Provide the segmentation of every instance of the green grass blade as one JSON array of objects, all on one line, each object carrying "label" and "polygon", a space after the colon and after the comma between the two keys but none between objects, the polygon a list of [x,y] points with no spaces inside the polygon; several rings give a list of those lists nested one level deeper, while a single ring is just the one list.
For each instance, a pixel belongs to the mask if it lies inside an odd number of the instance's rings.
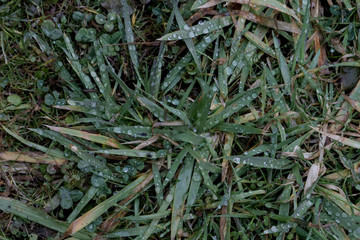
[{"label": "green grass blade", "polygon": [[129,148],[121,144],[116,140],[99,134],[95,134],[68,128],[50,126],[46,125],[45,126],[54,131],[58,132],[72,136],[78,137],[93,142],[98,143],[109,146],[122,149],[126,149]]},{"label": "green grass blade", "polygon": [[184,29],[169,33],[165,35],[159,39],[157,40],[166,41],[177,40],[193,38],[197,36],[210,33],[216,30],[218,30],[230,25],[232,22],[231,17],[227,16],[228,17],[222,17],[210,20],[200,24]]},{"label": "green grass blade", "polygon": [[[38,209],[32,207],[28,207],[27,205],[20,201],[13,199],[4,197],[0,197],[0,209],[5,212],[11,213],[33,222],[37,223],[48,228],[52,229],[61,233],[65,232],[69,225],[69,224],[58,220]],[[72,234],[75,237],[81,239],[93,239],[96,234],[83,230],[77,232]]]},{"label": "green grass blade", "polygon": [[246,164],[255,167],[263,168],[278,169],[282,169],[290,167],[292,162],[288,160],[282,159],[277,159],[266,157],[261,157],[241,156],[233,156],[229,157],[225,157],[230,160],[231,160],[237,164]]},{"label": "green grass blade", "polygon": [[[193,40],[191,38],[189,39],[184,39],[185,42],[189,50],[189,51],[193,57],[199,71],[201,71],[202,67],[201,66],[200,59],[196,51]],[[185,29],[189,27],[188,24],[187,26],[177,6],[177,2],[176,4],[174,0],[174,6],[173,10],[175,14],[176,19],[179,27],[182,29],[187,30]]]},{"label": "green grass blade", "polygon": [[189,187],[194,165],[194,158],[190,157],[186,157],[182,168],[177,179],[178,182],[176,184],[174,194],[174,198],[172,207],[171,228],[171,239],[175,239],[178,229],[182,226],[183,212],[186,198]]}]

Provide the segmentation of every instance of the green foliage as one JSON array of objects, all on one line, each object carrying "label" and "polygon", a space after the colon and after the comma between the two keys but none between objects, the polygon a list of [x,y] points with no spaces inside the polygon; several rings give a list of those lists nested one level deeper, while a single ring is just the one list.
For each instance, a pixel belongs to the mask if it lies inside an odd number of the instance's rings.
[{"label": "green foliage", "polygon": [[[0,197],[0,208],[14,226],[37,223],[57,231],[65,238],[71,235],[80,239],[92,239],[98,233],[107,238],[168,239],[357,239],[360,235],[358,224],[359,163],[358,136],[360,89],[358,82],[358,27],[355,23],[360,20],[353,2],[344,0],[342,6],[323,2],[324,12],[309,7],[311,1],[282,3],[276,0],[237,1],[233,0],[160,1],[109,1],[87,2],[88,6],[46,5],[36,1],[27,6],[18,1],[9,1],[0,9],[1,65],[0,88],[4,97],[0,113],[2,150],[0,156],[3,161],[0,172],[6,186],[0,190],[9,197]],[[26,162],[28,174],[38,177],[43,183],[25,182],[7,183],[24,173],[8,161]],[[3,229],[4,237],[24,237],[22,232]],[[51,216],[43,213],[41,209],[46,209]],[[31,26],[25,18],[34,20]],[[336,81],[339,75],[343,82]]]}]

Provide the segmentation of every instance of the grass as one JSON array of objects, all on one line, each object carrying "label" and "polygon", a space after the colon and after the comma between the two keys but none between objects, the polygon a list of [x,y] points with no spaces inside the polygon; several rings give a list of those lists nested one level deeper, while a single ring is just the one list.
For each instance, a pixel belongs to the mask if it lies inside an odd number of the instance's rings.
[{"label": "grass", "polygon": [[359,14],[354,1],[320,1],[310,9],[310,1],[253,1],[201,0],[181,2],[171,1],[96,1],[72,2],[42,1],[25,3],[21,1],[4,1],[0,11],[0,84],[1,110],[0,193],[1,239],[299,239],[360,239],[359,210],[359,107],[360,95],[358,51],[359,47],[358,28]]}]

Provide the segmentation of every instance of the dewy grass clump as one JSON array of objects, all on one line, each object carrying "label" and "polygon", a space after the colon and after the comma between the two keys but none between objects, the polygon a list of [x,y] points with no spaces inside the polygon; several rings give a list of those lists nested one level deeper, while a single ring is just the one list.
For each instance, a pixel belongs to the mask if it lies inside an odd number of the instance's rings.
[{"label": "dewy grass clump", "polygon": [[[0,172],[3,183],[0,188],[0,206],[2,218],[2,234],[4,238],[18,238],[30,234],[35,239],[64,239],[71,236],[77,239],[350,239],[360,238],[359,215],[359,117],[360,85],[356,73],[352,78],[352,87],[344,88],[347,70],[360,68],[356,53],[359,46],[356,21],[360,18],[354,2],[317,2],[314,8],[311,1],[260,1],[200,0],[183,2],[171,1],[122,1],[91,2],[86,6],[44,5],[49,11],[37,11],[41,4],[29,6],[22,14],[35,23],[22,31],[10,31],[14,21],[24,25],[20,18],[9,18],[20,14],[7,3],[1,10],[1,58],[7,61],[1,68],[1,87],[4,98],[0,115],[3,146],[0,155],[2,161]],[[31,62],[37,72],[25,71],[25,76],[31,76],[26,89],[36,101],[30,101],[23,95],[21,86],[2,78],[15,78],[10,69],[20,69]],[[18,53],[10,47],[18,37],[23,51],[29,55],[29,59],[20,59]],[[21,112],[42,116],[37,118],[23,116]],[[44,226],[49,230],[46,234],[41,232]],[[14,226],[22,226],[16,232]]]}]

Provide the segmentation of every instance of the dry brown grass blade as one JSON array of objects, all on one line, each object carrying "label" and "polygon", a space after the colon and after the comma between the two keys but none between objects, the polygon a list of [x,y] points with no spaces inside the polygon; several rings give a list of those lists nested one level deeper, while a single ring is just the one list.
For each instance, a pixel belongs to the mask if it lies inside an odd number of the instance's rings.
[{"label": "dry brown grass blade", "polygon": [[276,30],[280,30],[290,32],[297,34],[301,34],[301,30],[297,25],[288,23],[287,22],[279,21],[273,18],[260,16],[247,11],[241,10],[233,10],[232,9],[231,14],[239,16],[253,22]]},{"label": "dry brown grass blade", "polygon": [[[104,234],[109,232],[116,228],[120,223],[118,220],[121,216],[126,215],[126,212],[122,211],[118,208],[114,211],[118,213],[116,213],[112,214],[109,218],[102,223],[101,228]],[[136,187],[133,191],[133,194],[129,196],[125,199],[120,202],[119,205],[123,206],[124,205],[132,199],[142,190],[152,181],[153,177],[153,173],[151,172],[150,172],[147,177],[143,180],[143,182]]]},{"label": "dry brown grass blade", "polygon": [[135,195],[139,191],[144,188],[141,187],[144,181],[150,177],[150,182],[152,178],[152,172],[148,173],[140,176],[117,193],[106,200],[102,202],[84,214],[80,217],[73,221],[60,239],[64,239],[69,236],[72,235],[82,229],[104,213],[111,207],[115,205],[119,201],[123,200]]},{"label": "dry brown grass blade", "polygon": [[169,126],[183,126],[184,124],[184,122],[180,121],[172,121],[170,122],[155,122],[152,127],[155,128]]},{"label": "dry brown grass blade", "polygon": [[312,164],[308,173],[307,179],[306,182],[304,189],[304,195],[306,196],[311,188],[312,188],[313,184],[317,181],[319,175],[320,169],[320,164],[321,163],[317,162],[313,164]]},{"label": "dry brown grass blade", "polygon": [[159,139],[160,135],[161,134],[156,134],[158,135],[153,136],[150,138],[144,141],[140,144],[133,149],[135,149],[140,150],[147,146],[148,146],[154,143]]},{"label": "dry brown grass blade", "polygon": [[254,5],[259,6],[263,6],[271,8],[281,12],[283,12],[291,16],[295,19],[301,24],[300,20],[293,10],[288,8],[286,5],[274,0],[261,1],[257,0],[230,0],[226,1],[218,0],[211,0],[206,3],[198,8],[198,9],[207,8],[211,7],[223,2],[228,2],[240,4]]},{"label": "dry brown grass blade", "polygon": [[[345,123],[348,118],[349,114],[349,103],[345,101],[341,106],[341,107],[335,119],[339,122],[344,123]],[[330,128],[331,131],[333,132],[337,132],[341,130],[343,126],[342,124],[335,122]],[[357,96],[357,91],[359,91],[360,87],[360,80],[350,94],[350,98],[353,95]]]},{"label": "dry brown grass blade", "polygon": [[360,102],[352,99],[346,95],[342,93],[342,95],[345,99],[353,108],[359,112],[360,112]]},{"label": "dry brown grass blade", "polygon": [[39,152],[12,152],[6,151],[4,152],[0,152],[0,162],[14,161],[18,162],[37,163],[44,164],[59,165],[59,166],[64,164],[67,163],[67,160],[63,158],[56,157],[47,155]]},{"label": "dry brown grass blade", "polygon": [[323,134],[330,138],[343,144],[354,148],[360,149],[360,143],[359,141],[351,140],[353,139],[343,137],[338,135],[325,132],[321,131],[320,129],[316,127],[312,127],[315,131],[319,131],[318,132]]},{"label": "dry brown grass blade", "polygon": [[347,169],[346,169],[333,173],[329,174],[325,176],[324,175],[324,179],[335,181],[342,180],[340,179],[345,178],[351,176],[351,171]]},{"label": "dry brown grass blade", "polygon": [[342,189],[332,184],[322,184],[322,186],[331,190],[337,191],[343,198],[346,198],[346,195]]}]

